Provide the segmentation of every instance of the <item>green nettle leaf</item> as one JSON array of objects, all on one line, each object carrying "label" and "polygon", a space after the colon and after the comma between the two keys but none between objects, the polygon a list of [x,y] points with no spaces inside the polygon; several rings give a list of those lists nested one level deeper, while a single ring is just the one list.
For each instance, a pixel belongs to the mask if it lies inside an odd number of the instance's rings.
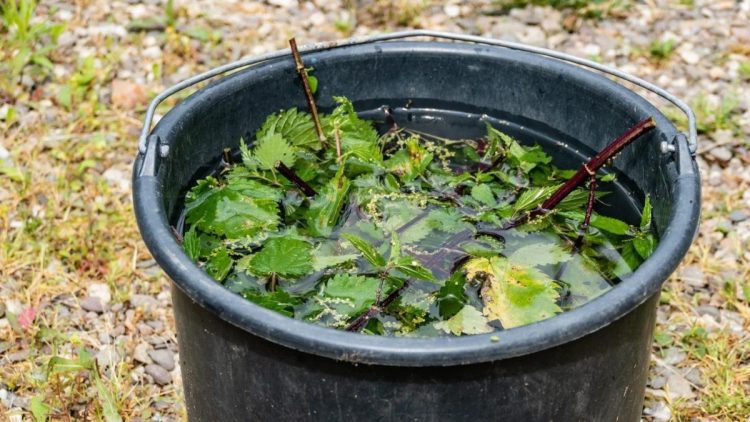
[{"label": "green nettle leaf", "polygon": [[342,237],[350,242],[362,255],[368,262],[377,268],[385,267],[386,263],[386,259],[379,253],[375,247],[365,240],[353,234],[342,234]]},{"label": "green nettle leaf", "polygon": [[286,276],[296,277],[304,275],[312,271],[312,246],[306,241],[293,238],[282,237],[268,239],[263,245],[262,249],[252,257],[249,263],[249,270],[253,273],[265,276],[275,274]]},{"label": "green nettle leaf", "polygon": [[494,331],[492,327],[488,325],[487,318],[478,310],[472,306],[466,305],[461,310],[448,320],[434,323],[435,327],[451,334],[458,336],[462,334],[467,334],[469,335],[487,333]]},{"label": "green nettle leaf", "polygon": [[309,113],[299,111],[295,108],[291,108],[284,111],[268,116],[266,120],[256,134],[256,139],[263,139],[270,135],[276,134],[280,135],[292,145],[302,147],[317,149],[321,146],[315,129],[312,117]]},{"label": "green nettle leaf", "polygon": [[344,175],[337,175],[319,191],[317,196],[312,200],[305,215],[308,226],[313,235],[323,237],[330,235],[338,220],[351,187],[349,180]]},{"label": "green nettle leaf", "polygon": [[431,271],[423,266],[413,258],[408,256],[402,256],[395,262],[393,267],[404,274],[404,275],[422,280],[435,281],[435,278]]},{"label": "green nettle leaf", "polygon": [[488,185],[484,184],[480,184],[472,187],[471,194],[472,198],[473,198],[485,206],[492,207],[496,205],[496,200],[493,193],[491,189]]},{"label": "green nettle leaf", "polygon": [[562,311],[556,303],[560,294],[555,290],[553,280],[548,276],[532,267],[513,264],[508,260],[501,257],[474,258],[466,264],[467,278],[474,279],[480,274],[486,277],[481,293],[484,304],[483,314],[490,320],[499,320],[506,329],[539,321],[550,317]]},{"label": "green nettle leaf", "polygon": [[262,138],[259,138],[253,150],[253,159],[258,163],[261,168],[268,170],[274,170],[280,161],[290,168],[294,165],[295,157],[295,150],[284,138],[281,134],[275,133],[268,134]]},{"label": "green nettle leaf", "polygon": [[553,185],[555,186],[537,187],[530,187],[523,191],[516,200],[513,207],[516,214],[532,210],[543,203],[546,199],[560,187],[560,185]]},{"label": "green nettle leaf", "polygon": [[418,138],[409,138],[405,143],[404,148],[393,154],[385,163],[386,167],[392,172],[398,175],[402,181],[407,182],[412,180],[425,172],[434,158],[433,154],[420,145]]},{"label": "green nettle leaf", "polygon": [[360,255],[356,254],[330,255],[320,255],[314,252],[312,266],[315,271],[320,271],[331,267],[335,267],[352,261],[356,259]]},{"label": "green nettle leaf", "polygon": [[535,243],[523,246],[512,253],[507,259],[513,264],[528,266],[532,267],[537,266],[541,266],[560,263],[569,260],[571,257],[570,253],[557,244],[544,242],[545,243]]},{"label": "green nettle leaf", "polygon": [[544,152],[542,148],[538,146],[528,147],[523,146],[510,136],[496,129],[487,122],[487,136],[490,141],[499,144],[506,151],[508,156],[513,159],[515,165],[524,172],[527,173],[539,165],[545,165],[551,163],[551,157]]},{"label": "green nettle leaf", "polygon": [[277,312],[289,317],[294,317],[294,307],[302,303],[302,299],[292,295],[282,290],[278,289],[274,291],[262,293],[251,291],[242,292],[242,296],[246,299],[255,303],[260,306]]},{"label": "green nettle leaf", "polygon": [[230,272],[234,263],[233,259],[229,255],[228,251],[225,247],[221,246],[211,253],[204,267],[206,272],[217,281],[222,281]]},{"label": "green nettle leaf", "polygon": [[640,229],[642,231],[646,231],[650,230],[652,222],[652,209],[650,197],[649,195],[646,195],[642,212],[641,216]]},{"label": "green nettle leaf", "polygon": [[653,252],[656,246],[656,242],[654,236],[649,233],[644,235],[639,235],[633,239],[633,245],[635,249],[643,260],[647,259]]},{"label": "green nettle leaf", "polygon": [[[630,226],[621,220],[614,218],[601,215],[594,212],[591,216],[590,225],[598,229],[617,235],[625,235],[630,234],[631,230]],[[585,213],[578,211],[561,211],[556,214],[575,221],[579,223],[584,221]]]},{"label": "green nettle leaf", "polygon": [[206,192],[201,192],[194,200],[186,199],[186,222],[205,232],[227,237],[233,239],[256,234],[262,230],[275,230],[279,222],[277,204],[274,200],[255,199],[225,187],[211,189]]},{"label": "green nettle leaf", "polygon": [[440,289],[437,295],[437,300],[439,312],[443,319],[447,319],[452,317],[462,309],[467,300],[465,289],[465,285],[466,279],[462,271],[455,271]]},{"label": "green nettle leaf", "polygon": [[184,234],[183,239],[183,247],[186,253],[191,260],[195,262],[200,258],[200,241],[196,232],[196,227],[191,225],[191,228]]},{"label": "green nettle leaf", "polygon": [[372,122],[359,118],[351,102],[346,97],[333,97],[339,105],[332,113],[322,118],[321,121],[324,131],[330,139],[335,139],[335,132],[337,132],[342,145],[342,149],[344,153],[349,153],[366,162],[382,163],[383,159],[378,142],[379,136],[377,132],[374,128]]},{"label": "green nettle leaf", "polygon": [[[378,290],[380,289],[382,281],[375,278],[345,274],[337,274],[327,282],[325,287],[324,294],[327,298],[343,299],[343,301],[334,304],[336,309],[343,314],[352,316],[360,314],[365,311],[376,302]],[[381,296],[385,297],[386,292],[381,291]]]}]

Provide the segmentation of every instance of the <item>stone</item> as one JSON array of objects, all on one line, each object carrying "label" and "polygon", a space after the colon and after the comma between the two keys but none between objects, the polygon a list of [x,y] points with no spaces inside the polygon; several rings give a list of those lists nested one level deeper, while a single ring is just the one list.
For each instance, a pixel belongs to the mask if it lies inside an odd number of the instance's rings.
[{"label": "stone", "polygon": [[99,298],[91,296],[87,296],[79,302],[81,308],[85,310],[90,312],[101,313],[104,311],[104,306]]},{"label": "stone", "polygon": [[110,289],[108,285],[103,283],[93,283],[88,286],[88,295],[99,299],[103,305],[110,303],[111,299],[111,294]]},{"label": "stone", "polygon": [[6,310],[5,305],[2,303],[0,303],[0,318],[3,318],[5,316]]},{"label": "stone", "polygon": [[716,307],[704,305],[703,306],[699,306],[695,309],[699,316],[700,315],[710,315],[716,319],[720,319],[720,314],[718,309]]},{"label": "stone", "polygon": [[138,294],[131,295],[129,300],[132,307],[139,308],[156,308],[160,306],[158,300],[153,297],[148,295]]},{"label": "stone", "polygon": [[686,266],[679,272],[679,276],[682,282],[691,286],[696,287],[704,287],[706,284],[706,278],[704,274],[699,267],[695,266]]},{"label": "stone", "polygon": [[666,383],[666,378],[662,376],[657,376],[649,381],[649,386],[654,389],[662,389]]},{"label": "stone", "polygon": [[151,358],[150,358],[148,353],[149,347],[146,343],[140,343],[133,349],[133,359],[137,362],[145,364],[151,364],[152,362]]},{"label": "stone", "polygon": [[729,219],[734,223],[739,223],[744,221],[750,218],[750,214],[747,212],[743,210],[735,210],[729,214]]},{"label": "stone", "polygon": [[116,366],[122,359],[120,353],[117,348],[111,345],[107,345],[102,347],[95,357],[100,368],[112,368]]},{"label": "stone", "polygon": [[135,108],[137,106],[145,103],[147,99],[145,86],[124,80],[116,79],[112,81],[111,88],[111,99],[112,103],[116,108],[131,109]]},{"label": "stone", "polygon": [[5,354],[5,359],[12,363],[17,362],[24,360],[28,358],[30,354],[30,350],[28,349],[24,349],[22,350]]},{"label": "stone", "polygon": [[702,377],[702,371],[697,367],[693,367],[684,372],[684,377],[691,383],[701,388],[704,384]]},{"label": "stone", "polygon": [[172,379],[171,374],[162,367],[154,364],[146,365],[145,370],[146,374],[150,375],[157,384],[161,385],[165,385],[171,383]]},{"label": "stone", "polygon": [[664,362],[670,365],[676,365],[680,363],[685,360],[687,356],[685,352],[680,349],[675,347],[671,347],[665,351],[664,358],[663,357]]},{"label": "stone", "polygon": [[721,146],[711,149],[708,153],[715,159],[722,162],[727,162],[732,159],[733,154],[731,150],[726,147]]},{"label": "stone", "polygon": [[670,397],[674,400],[677,399],[691,399],[695,398],[695,394],[692,390],[690,382],[683,376],[677,373],[673,373],[668,376],[666,388]]},{"label": "stone", "polygon": [[149,356],[154,362],[168,371],[172,371],[175,367],[174,354],[170,351],[166,349],[157,349],[155,350],[149,350],[148,353]]},{"label": "stone", "polygon": [[644,409],[644,413],[652,417],[653,421],[664,422],[671,420],[671,412],[668,406],[662,401],[658,401],[652,406]]}]

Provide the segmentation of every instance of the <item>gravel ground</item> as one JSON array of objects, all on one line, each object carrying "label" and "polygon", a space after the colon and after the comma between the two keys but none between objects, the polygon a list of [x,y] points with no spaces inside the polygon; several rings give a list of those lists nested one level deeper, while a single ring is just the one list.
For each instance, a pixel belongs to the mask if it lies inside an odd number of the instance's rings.
[{"label": "gravel ground", "polygon": [[[699,163],[703,177],[703,223],[696,241],[679,271],[664,285],[643,418],[659,421],[693,419],[748,420],[750,405],[750,182],[750,1],[703,0],[620,2],[631,6],[592,20],[568,10],[529,6],[498,15],[487,14],[494,4],[480,1],[425,2],[410,0],[376,0],[355,2],[270,0],[264,2],[218,1],[176,2],[171,24],[143,21],[166,14],[162,1],[41,1],[31,22],[65,24],[55,48],[45,53],[50,66],[30,64],[22,72],[0,71],[0,341],[0,414],[12,421],[31,420],[31,413],[48,414],[54,419],[100,419],[116,412],[131,420],[171,420],[184,418],[179,362],[168,282],[142,244],[133,220],[130,193],[130,170],[141,119],[148,99],[168,86],[198,72],[235,59],[285,47],[290,35],[302,43],[415,27],[483,35],[553,48],[613,65],[658,84],[692,103],[698,114],[701,129]],[[1,61],[6,65],[20,52],[14,33],[2,28]],[[74,358],[82,370],[66,372],[49,363],[53,356]],[[90,370],[84,350],[98,363],[98,373]],[[48,42],[48,35],[41,35],[35,51]]]}]

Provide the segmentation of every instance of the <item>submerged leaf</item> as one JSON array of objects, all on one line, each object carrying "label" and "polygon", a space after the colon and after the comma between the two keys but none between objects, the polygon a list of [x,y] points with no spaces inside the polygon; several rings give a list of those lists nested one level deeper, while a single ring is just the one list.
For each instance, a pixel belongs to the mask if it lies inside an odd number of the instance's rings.
[{"label": "submerged leaf", "polygon": [[242,296],[246,299],[255,303],[263,307],[280,313],[289,317],[294,317],[294,307],[302,303],[301,298],[291,295],[283,290],[277,289],[276,291],[263,293],[252,291],[243,292]]},{"label": "submerged leaf", "polygon": [[434,323],[435,327],[451,334],[458,336],[462,334],[470,334],[468,335],[487,333],[494,331],[492,327],[488,325],[487,318],[478,310],[472,306],[466,305],[461,310],[448,320]]},{"label": "submerged leaf", "polygon": [[378,268],[386,265],[386,259],[379,253],[375,247],[365,240],[353,234],[342,234],[342,237],[350,242],[355,248],[361,252],[363,257],[374,266]]},{"label": "submerged leaf", "polygon": [[278,224],[278,209],[276,201],[265,199],[258,199],[247,196],[226,187],[212,188],[204,192],[193,192],[197,195],[186,200],[186,222],[205,232],[225,236],[230,239],[234,239],[246,236],[251,236],[263,230],[275,230]]},{"label": "submerged leaf", "polygon": [[571,259],[570,253],[557,244],[545,242],[538,242],[521,247],[512,253],[508,258],[511,263],[533,267],[560,263]]}]

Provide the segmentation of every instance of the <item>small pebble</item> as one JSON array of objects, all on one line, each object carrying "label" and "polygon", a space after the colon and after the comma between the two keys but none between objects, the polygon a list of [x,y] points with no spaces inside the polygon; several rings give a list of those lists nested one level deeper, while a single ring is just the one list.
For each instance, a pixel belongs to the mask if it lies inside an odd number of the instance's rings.
[{"label": "small pebble", "polygon": [[172,352],[166,349],[156,349],[154,350],[149,350],[148,353],[149,357],[156,363],[168,371],[172,371],[175,367],[174,356]]},{"label": "small pebble", "polygon": [[691,399],[695,397],[695,393],[693,393],[692,388],[689,382],[682,375],[675,373],[671,373],[668,378],[666,387],[670,396],[673,399]]},{"label": "small pebble", "polygon": [[149,348],[147,344],[143,343],[139,343],[133,350],[133,359],[138,362],[146,364],[152,363],[148,353]]},{"label": "small pebble", "polygon": [[79,302],[81,308],[87,311],[91,312],[100,313],[104,311],[104,307],[100,299],[96,297],[88,296]]},{"label": "small pebble", "polygon": [[750,218],[750,216],[747,211],[741,210],[735,210],[729,214],[729,219],[734,223],[739,223],[744,221]]},{"label": "small pebble", "polygon": [[704,274],[699,267],[695,266],[687,266],[682,269],[679,274],[680,279],[685,283],[691,286],[696,287],[702,287],[706,285],[706,279]]},{"label": "small pebble", "polygon": [[723,162],[727,162],[731,159],[733,155],[732,151],[727,148],[722,146],[723,147],[717,147],[710,150],[709,153],[712,157],[719,161]]},{"label": "small pebble", "polygon": [[107,284],[99,283],[93,283],[88,286],[88,295],[92,297],[98,298],[104,305],[108,304],[111,300],[111,295],[109,286]]},{"label": "small pebble", "polygon": [[145,366],[145,372],[152,377],[157,384],[161,385],[165,385],[171,383],[172,379],[171,374],[162,367],[158,365],[150,364]]},{"label": "small pebble", "polygon": [[156,308],[160,306],[158,300],[153,297],[148,295],[138,294],[134,294],[130,296],[129,302],[131,306],[137,308],[139,307],[144,308]]}]

